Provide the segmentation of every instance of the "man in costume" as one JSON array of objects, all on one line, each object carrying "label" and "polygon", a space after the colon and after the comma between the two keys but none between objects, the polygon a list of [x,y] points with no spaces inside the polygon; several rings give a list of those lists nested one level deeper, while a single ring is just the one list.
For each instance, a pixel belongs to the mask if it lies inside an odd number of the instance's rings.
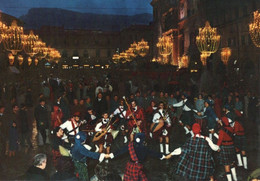
[{"label": "man in costume", "polygon": [[71,151],[73,162],[74,162],[76,175],[78,176],[79,180],[89,181],[89,179],[86,161],[87,161],[87,158],[90,158],[98,160],[101,162],[102,162],[105,157],[105,154],[103,153],[99,153],[88,151],[92,148],[91,147],[85,144],[86,139],[87,137],[86,133],[82,132],[79,132],[75,137],[75,143]]},{"label": "man in costume", "polygon": [[165,153],[167,154],[171,153],[169,151],[169,134],[171,126],[171,121],[169,115],[164,109],[164,103],[162,102],[160,102],[158,111],[154,114],[152,123],[151,128],[152,137],[156,138],[155,139],[159,138],[160,146],[160,152],[163,153],[164,153],[164,148],[163,141],[165,138]]},{"label": "man in costume", "polygon": [[128,139],[127,140],[126,132],[129,130],[126,130],[126,118],[125,120],[126,116],[125,118],[126,114],[126,110],[124,106],[124,100],[120,100],[120,104],[119,107],[117,107],[114,111],[110,116],[110,117],[117,116],[116,120],[117,119],[119,119],[118,123],[119,127],[122,132],[122,134],[124,138],[124,143],[127,143]]},{"label": "man in costume", "polygon": [[115,158],[125,153],[129,153],[130,157],[130,159],[127,163],[124,175],[124,181],[137,181],[141,180],[142,181],[146,181],[148,180],[143,170],[143,163],[148,155],[152,156],[159,159],[164,159],[164,156],[160,153],[155,152],[149,149],[145,146],[144,147],[145,134],[143,133],[137,133],[135,136],[134,141],[129,143],[128,145],[123,147],[119,150],[115,152],[110,154],[110,158]]},{"label": "man in costume", "polygon": [[[134,100],[132,100],[131,103],[131,108],[126,111],[126,117],[129,121],[128,122],[128,127],[129,133],[131,136],[131,134],[133,130],[133,128],[135,128],[137,126],[140,132],[145,132],[146,124],[144,115],[143,110],[142,108],[136,105],[136,101]],[[137,120],[138,120],[142,121],[143,129],[142,129],[137,125],[136,124]],[[132,136],[132,140],[130,136],[130,139],[130,141],[133,141],[133,137]]]},{"label": "man in costume", "polygon": [[216,151],[219,150],[219,146],[215,145],[209,138],[201,135],[201,127],[198,123],[194,123],[192,127],[192,130],[194,134],[194,137],[189,138],[184,145],[180,148],[175,149],[172,153],[166,156],[166,160],[167,159],[171,158],[171,156],[176,155],[180,155],[180,156],[177,167],[176,173],[179,175],[184,176],[193,181],[197,181],[208,180],[213,181],[214,165],[214,161],[212,155],[212,150]]}]

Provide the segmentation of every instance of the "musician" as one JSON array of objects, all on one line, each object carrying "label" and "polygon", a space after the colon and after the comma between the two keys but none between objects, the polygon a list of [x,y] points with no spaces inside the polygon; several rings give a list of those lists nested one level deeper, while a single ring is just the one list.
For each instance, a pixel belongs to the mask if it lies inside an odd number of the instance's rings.
[{"label": "musician", "polygon": [[117,119],[119,119],[118,124],[124,138],[124,143],[127,143],[128,139],[127,140],[126,132],[128,132],[127,128],[125,116],[126,116],[126,109],[124,105],[124,100],[122,100],[124,99],[120,100],[120,104],[119,107],[117,107],[114,111],[110,116],[110,117],[117,116]]},{"label": "musician", "polygon": [[153,117],[156,112],[158,108],[156,105],[156,103],[153,99],[150,103],[150,104],[145,111],[146,116],[147,120],[147,125],[149,128],[152,122]]},{"label": "musician", "polygon": [[160,146],[160,152],[163,153],[164,153],[163,139],[164,141],[165,139],[165,153],[167,154],[171,153],[169,151],[169,133],[171,125],[171,121],[169,115],[164,108],[164,103],[162,102],[160,102],[158,111],[154,114],[152,122],[154,123],[151,126],[152,137],[156,139],[159,138]]},{"label": "musician", "polygon": [[63,139],[68,139],[69,142],[72,143],[74,142],[74,138],[77,133],[79,132],[80,122],[80,112],[75,112],[70,119],[65,122],[64,123],[60,125],[60,129],[61,128],[63,129],[65,134],[64,133]]},{"label": "musician", "polygon": [[[95,130],[97,132],[102,132],[106,133],[97,141],[97,143],[99,147],[99,152],[102,153],[103,153],[105,147],[106,150],[107,155],[108,154],[110,153],[110,149],[113,139],[113,137],[111,133],[112,129],[113,129],[111,125],[110,124],[109,126],[110,122],[107,111],[106,113],[105,111],[102,116],[101,121],[96,125]],[[95,137],[97,135],[96,133]]]},{"label": "musician", "polygon": [[86,135],[87,133],[90,137],[91,136],[93,135],[95,131],[95,127],[97,122],[97,118],[96,117],[95,112],[94,112],[92,107],[89,107],[87,110],[87,112],[85,116],[86,123],[81,125],[80,127],[80,131],[86,132]]},{"label": "musician", "polygon": [[[146,124],[143,110],[141,107],[137,106],[136,102],[137,101],[133,100],[131,102],[131,107],[126,112],[126,119],[128,119],[128,127],[129,133],[132,133],[132,131],[134,127],[135,124],[136,126],[136,121],[137,119],[142,121],[143,122],[142,124],[144,125],[144,129],[146,128]],[[140,132],[145,132],[145,130],[141,130]]]}]

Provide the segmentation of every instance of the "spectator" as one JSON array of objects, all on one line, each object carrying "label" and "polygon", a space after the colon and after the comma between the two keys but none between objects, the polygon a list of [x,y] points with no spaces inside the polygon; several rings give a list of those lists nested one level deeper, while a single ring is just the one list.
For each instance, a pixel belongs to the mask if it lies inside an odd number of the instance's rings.
[{"label": "spectator", "polygon": [[47,163],[47,156],[45,154],[41,153],[36,155],[35,155],[33,159],[33,164],[28,170],[25,175],[26,180],[48,180],[49,177],[48,176],[45,170]]}]

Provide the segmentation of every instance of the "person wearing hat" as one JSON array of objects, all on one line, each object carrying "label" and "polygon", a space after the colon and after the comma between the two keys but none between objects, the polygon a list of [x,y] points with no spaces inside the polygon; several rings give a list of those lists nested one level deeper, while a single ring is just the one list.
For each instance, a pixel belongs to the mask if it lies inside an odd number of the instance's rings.
[{"label": "person wearing hat", "polygon": [[145,134],[143,133],[137,133],[136,135],[135,133],[134,141],[125,146],[118,150],[113,153],[109,154],[110,158],[114,159],[123,154],[128,153],[130,156],[130,160],[127,162],[124,174],[124,176],[123,180],[126,181],[137,181],[139,180],[146,181],[148,180],[146,175],[144,172],[143,168],[143,164],[148,155],[162,160],[163,159],[165,158],[163,154],[161,153],[156,152],[152,150],[148,149],[148,147],[144,145],[145,138]]},{"label": "person wearing hat", "polygon": [[220,164],[224,165],[225,170],[227,179],[228,181],[232,181],[232,177],[234,181],[237,181],[236,170],[234,166],[235,160],[235,151],[233,139],[234,130],[233,129],[230,125],[230,123],[233,121],[227,117],[223,117],[221,118],[223,126],[220,128],[219,133],[217,145],[220,146],[220,151],[219,158]]},{"label": "person wearing hat", "polygon": [[212,149],[213,151],[217,151],[219,150],[219,146],[214,144],[210,138],[205,136],[201,136],[201,127],[198,123],[194,123],[192,127],[192,130],[194,134],[194,136],[188,139],[184,145],[180,148],[175,149],[175,150],[165,157],[168,159],[175,155],[180,155],[176,171],[176,174],[186,177],[190,180],[197,181],[205,180],[209,180],[213,181],[214,180],[213,176],[214,170],[214,161],[212,155]]},{"label": "person wearing hat", "polygon": [[68,141],[71,143],[73,142],[74,138],[75,135],[79,132],[79,128],[81,124],[79,120],[80,120],[80,112],[75,112],[70,119],[65,122],[64,123],[60,125],[60,129],[61,128],[63,129],[65,134],[64,133],[63,139],[67,139],[68,137]]},{"label": "person wearing hat", "polygon": [[71,151],[72,159],[74,163],[75,168],[75,172],[79,179],[80,180],[89,181],[89,179],[87,167],[87,158],[90,158],[98,160],[101,162],[102,162],[104,158],[109,158],[109,155],[105,155],[104,153],[100,153],[92,152],[90,151],[91,147],[90,146],[85,144],[87,137],[86,133],[81,131],[75,135],[75,143],[72,148]]},{"label": "person wearing hat", "polygon": [[182,97],[181,95],[181,101],[172,105],[174,107],[182,107],[182,113],[179,121],[180,125],[182,125],[187,134],[189,134],[193,137],[194,134],[193,134],[192,130],[190,130],[193,123],[193,120],[192,122],[194,116],[193,115],[193,104],[191,100],[189,98],[188,100],[188,95],[186,93],[183,93]]}]

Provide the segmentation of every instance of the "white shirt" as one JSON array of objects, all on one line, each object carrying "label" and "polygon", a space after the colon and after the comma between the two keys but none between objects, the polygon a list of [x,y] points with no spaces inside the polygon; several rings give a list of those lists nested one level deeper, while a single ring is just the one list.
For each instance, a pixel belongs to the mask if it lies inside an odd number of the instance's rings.
[{"label": "white shirt", "polygon": [[[72,124],[74,124],[74,128],[77,128],[75,129],[76,133],[76,135],[79,131],[79,127],[77,127],[78,125],[79,124],[75,122],[70,120],[68,120],[59,126],[61,127],[59,128],[65,129],[65,127],[68,131],[69,133],[70,131],[69,135],[73,135],[74,137],[75,133],[73,130],[72,132],[73,128]],[[65,136],[68,137],[64,134],[63,138],[65,138]]]},{"label": "white shirt", "polygon": [[125,112],[123,105],[122,108],[120,105],[120,107],[116,109],[113,113],[113,115],[118,115],[119,113],[120,118],[125,118],[126,114],[126,110]]},{"label": "white shirt", "polygon": [[159,109],[158,111],[160,111],[154,114],[152,122],[155,123],[159,123],[159,118],[160,120],[161,116],[166,117],[166,120],[163,120],[169,125],[171,125],[171,121],[167,112],[164,116],[163,109]]},{"label": "white shirt", "polygon": [[[103,118],[102,121],[97,124],[95,128],[96,133],[97,132],[99,132],[103,129],[101,128],[103,124],[103,122],[102,124]],[[108,132],[111,132],[111,129],[108,129]]]}]

